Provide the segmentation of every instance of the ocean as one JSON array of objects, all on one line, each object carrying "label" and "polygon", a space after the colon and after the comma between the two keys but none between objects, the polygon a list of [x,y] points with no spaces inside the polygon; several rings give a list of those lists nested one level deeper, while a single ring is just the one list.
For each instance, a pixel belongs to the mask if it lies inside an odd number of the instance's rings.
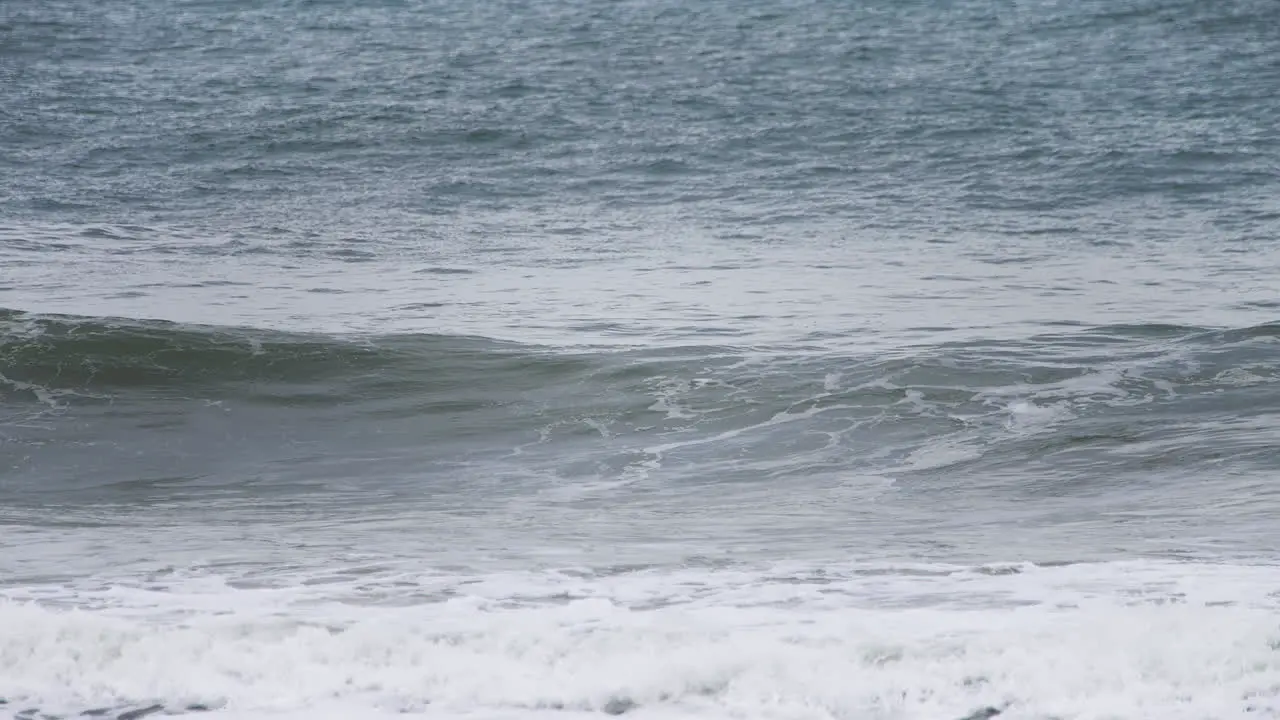
[{"label": "ocean", "polygon": [[1275,0],[699,0],[0,0],[0,719],[134,719],[172,715],[220,720],[454,719],[823,720],[1214,720],[1280,718],[1280,3]]}]

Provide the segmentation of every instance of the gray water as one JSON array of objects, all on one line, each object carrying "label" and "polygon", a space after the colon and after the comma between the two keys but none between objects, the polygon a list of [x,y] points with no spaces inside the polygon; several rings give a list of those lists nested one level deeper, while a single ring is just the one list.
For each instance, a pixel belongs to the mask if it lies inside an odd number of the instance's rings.
[{"label": "gray water", "polygon": [[13,711],[195,705],[238,716],[631,712],[667,717],[958,718],[986,706],[1015,717],[1276,717],[1275,571],[1280,505],[1280,248],[1280,6],[1270,0],[1077,2],[548,2],[2,1],[0,21],[0,612],[0,695]]}]

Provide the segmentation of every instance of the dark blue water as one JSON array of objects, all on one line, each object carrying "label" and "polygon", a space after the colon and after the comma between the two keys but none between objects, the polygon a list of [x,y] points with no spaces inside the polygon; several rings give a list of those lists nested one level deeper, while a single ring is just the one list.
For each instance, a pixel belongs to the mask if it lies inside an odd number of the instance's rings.
[{"label": "dark blue water", "polygon": [[496,718],[630,712],[658,718],[1130,718],[1277,717],[1274,567],[1279,558],[1280,313],[1280,5],[1273,0],[1074,2],[606,2],[0,1],[0,627],[0,716],[190,707],[250,719],[409,713]]},{"label": "dark blue water", "polygon": [[556,223],[572,213],[660,210],[719,234],[765,235],[807,218],[841,219],[844,233],[908,232],[944,239],[949,233],[1059,233],[1087,241],[1194,239],[1263,240],[1275,218],[1277,27],[1274,2],[1031,3],[997,7],[986,3],[704,3],[693,9],[663,2],[443,3],[6,3],[4,46],[5,215],[13,222],[184,226],[207,234],[237,232],[266,243],[350,238],[367,242],[420,239],[442,220],[502,211],[537,213]]}]

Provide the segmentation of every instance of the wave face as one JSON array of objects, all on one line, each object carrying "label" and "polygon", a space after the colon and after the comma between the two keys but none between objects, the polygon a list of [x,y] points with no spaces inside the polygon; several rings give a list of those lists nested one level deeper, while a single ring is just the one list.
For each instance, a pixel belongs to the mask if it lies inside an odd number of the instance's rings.
[{"label": "wave face", "polygon": [[492,508],[524,502],[587,507],[636,525],[677,498],[699,522],[720,511],[758,513],[803,537],[881,532],[911,544],[912,518],[947,524],[962,538],[966,526],[1026,522],[1052,528],[1067,522],[1096,522],[1099,534],[1126,537],[1124,517],[1145,513],[1141,532],[1178,527],[1179,546],[1223,522],[1243,533],[1271,509],[1264,497],[1240,504],[1228,500],[1280,466],[1273,440],[1280,397],[1273,359],[1280,327],[1269,325],[1226,331],[1162,325],[1072,328],[1013,341],[947,343],[860,354],[800,347],[768,350],[721,347],[570,350],[447,336],[340,337],[7,312],[2,346],[6,443],[14,460],[5,502],[17,505],[170,502],[203,503],[213,497],[262,507],[304,500],[318,512],[358,504],[400,503]]}]

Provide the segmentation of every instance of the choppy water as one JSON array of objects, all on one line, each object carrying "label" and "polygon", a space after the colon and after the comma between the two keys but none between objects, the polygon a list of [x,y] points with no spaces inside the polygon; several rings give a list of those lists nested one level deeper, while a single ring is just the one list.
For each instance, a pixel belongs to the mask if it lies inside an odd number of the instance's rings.
[{"label": "choppy water", "polygon": [[231,718],[373,717],[404,712],[437,716],[834,719],[1279,717],[1280,309],[1280,7],[1271,0],[980,3],[783,1],[401,2],[3,0],[0,20],[0,714],[26,718],[153,708]]}]

